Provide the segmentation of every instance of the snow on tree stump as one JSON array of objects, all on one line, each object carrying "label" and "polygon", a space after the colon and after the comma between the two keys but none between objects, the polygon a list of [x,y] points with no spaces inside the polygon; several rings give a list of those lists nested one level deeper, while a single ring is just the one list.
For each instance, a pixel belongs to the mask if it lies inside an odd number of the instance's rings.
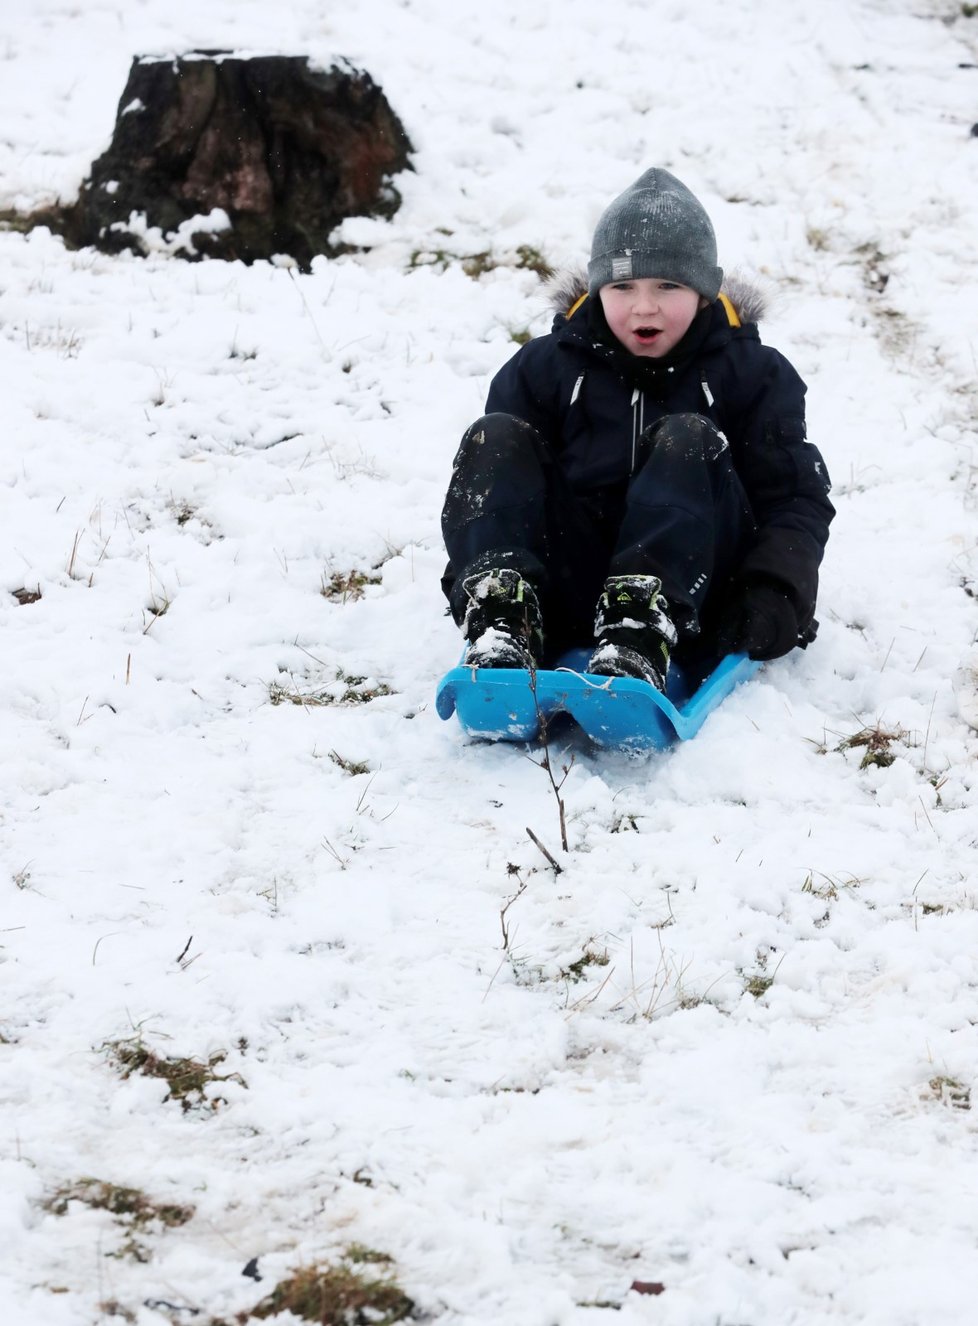
[{"label": "snow on tree stump", "polygon": [[327,69],[314,68],[305,57],[267,56],[248,58],[217,52],[197,52],[174,58],[135,58],[120,102],[111,146],[93,165],[77,202],[64,211],[63,233],[72,244],[93,246],[105,252],[167,250],[189,257],[208,256],[251,261],[290,254],[306,269],[315,255],[330,252],[329,234],[344,217],[393,214],[401,200],[389,177],[409,167],[410,142],[382,92],[367,74],[340,60]]}]

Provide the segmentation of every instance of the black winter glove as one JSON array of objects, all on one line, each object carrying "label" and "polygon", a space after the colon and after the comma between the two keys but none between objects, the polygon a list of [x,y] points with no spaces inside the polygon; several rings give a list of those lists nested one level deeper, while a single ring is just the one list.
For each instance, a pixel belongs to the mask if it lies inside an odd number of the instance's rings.
[{"label": "black winter glove", "polygon": [[716,643],[721,656],[731,653],[746,653],[753,659],[765,661],[783,656],[800,643],[797,613],[788,595],[773,583],[766,581],[746,581],[735,586],[721,617]]}]

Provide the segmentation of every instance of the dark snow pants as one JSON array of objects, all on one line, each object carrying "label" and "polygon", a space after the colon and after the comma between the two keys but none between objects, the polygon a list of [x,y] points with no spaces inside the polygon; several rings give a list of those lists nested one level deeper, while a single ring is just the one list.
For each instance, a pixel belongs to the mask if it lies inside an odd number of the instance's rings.
[{"label": "dark snow pants", "polygon": [[442,583],[456,622],[463,622],[467,599],[462,583],[469,575],[497,567],[512,567],[534,586],[540,599],[549,654],[592,641],[595,607],[608,575],[653,574],[660,578],[681,638],[694,637],[707,626],[725,587],[756,533],[749,502],[731,460],[728,443],[709,420],[693,413],[667,416],[642,433],[634,472],[619,484],[582,491],[574,488],[543,438],[525,422],[507,414],[489,414],[474,422],[461,441],[442,515],[442,529],[450,561]]}]

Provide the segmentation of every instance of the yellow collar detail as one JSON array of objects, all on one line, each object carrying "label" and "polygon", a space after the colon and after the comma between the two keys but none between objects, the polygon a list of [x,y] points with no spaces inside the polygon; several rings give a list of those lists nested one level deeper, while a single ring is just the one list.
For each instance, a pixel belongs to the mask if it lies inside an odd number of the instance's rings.
[{"label": "yellow collar detail", "polygon": [[718,297],[726,312],[730,327],[741,327],[741,320],[734,306],[728,296],[721,292]]}]

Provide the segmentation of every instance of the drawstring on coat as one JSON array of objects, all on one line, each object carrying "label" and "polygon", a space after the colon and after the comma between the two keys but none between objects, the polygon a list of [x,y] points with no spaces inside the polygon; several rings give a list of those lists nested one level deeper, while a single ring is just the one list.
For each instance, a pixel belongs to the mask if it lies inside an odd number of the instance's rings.
[{"label": "drawstring on coat", "polygon": [[634,474],[637,462],[638,440],[644,431],[644,395],[639,388],[635,388],[631,400],[633,415],[632,442],[630,474]]}]

